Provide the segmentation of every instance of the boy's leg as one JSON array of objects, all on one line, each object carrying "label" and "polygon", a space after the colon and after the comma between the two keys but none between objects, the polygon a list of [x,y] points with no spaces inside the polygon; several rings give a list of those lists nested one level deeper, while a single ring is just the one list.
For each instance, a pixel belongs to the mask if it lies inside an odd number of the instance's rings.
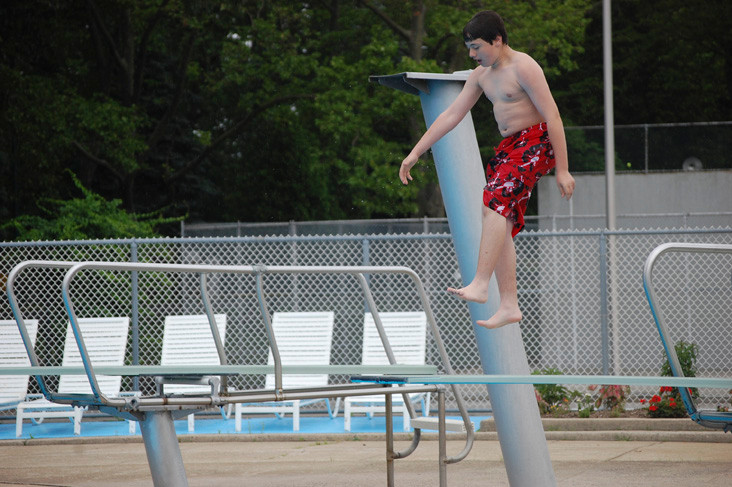
[{"label": "boy's leg", "polygon": [[[510,222],[502,215],[485,206],[483,207],[482,230],[476,274],[471,283],[462,288],[448,288],[447,292],[465,300],[484,303],[488,300],[488,290],[490,279],[496,267],[497,262],[505,244],[507,230],[510,226]],[[509,229],[508,237],[512,236]]]},{"label": "boy's leg", "polygon": [[506,221],[507,228],[504,245],[496,263],[495,273],[499,290],[500,300],[499,307],[495,314],[488,320],[477,320],[478,325],[493,329],[512,323],[518,322],[523,318],[518,304],[516,274],[516,256],[514,244],[511,232],[513,226],[512,221]]}]

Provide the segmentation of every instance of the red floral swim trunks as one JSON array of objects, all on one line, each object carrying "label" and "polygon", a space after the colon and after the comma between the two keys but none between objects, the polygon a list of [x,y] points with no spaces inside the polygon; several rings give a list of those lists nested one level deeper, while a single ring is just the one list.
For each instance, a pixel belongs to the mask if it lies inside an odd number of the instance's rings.
[{"label": "red floral swim trunks", "polygon": [[485,206],[502,215],[514,223],[512,238],[524,227],[524,214],[533,189],[540,178],[554,168],[555,164],[554,152],[548,137],[547,124],[542,122],[505,138],[496,149],[496,155],[489,161],[486,171],[487,184],[484,189],[483,198]]}]

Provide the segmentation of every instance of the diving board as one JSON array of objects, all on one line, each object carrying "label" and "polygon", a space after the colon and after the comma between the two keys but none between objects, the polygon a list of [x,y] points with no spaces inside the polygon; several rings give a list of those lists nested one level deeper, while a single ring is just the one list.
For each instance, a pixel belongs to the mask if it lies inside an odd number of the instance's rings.
[{"label": "diving board", "polygon": [[[94,371],[100,375],[144,376],[245,375],[256,375],[274,373],[274,365],[179,365],[173,366],[151,365],[127,365],[125,366],[95,366]],[[282,365],[282,373],[331,374],[350,375],[373,374],[385,374],[406,375],[410,374],[429,375],[437,373],[437,365],[410,365],[406,364],[388,365],[362,365],[358,364],[330,365],[313,365],[303,364],[298,366]],[[83,366],[30,366],[4,367],[0,366],[0,375],[30,375],[34,376],[75,375],[86,373]]]},{"label": "diving board", "polygon": [[683,388],[732,388],[732,378],[688,377],[646,376],[587,375],[499,375],[481,374],[469,375],[421,375],[399,376],[359,376],[351,378],[355,382],[369,382],[391,384],[476,384],[480,385],[495,384],[543,384],[606,385],[667,386]]}]

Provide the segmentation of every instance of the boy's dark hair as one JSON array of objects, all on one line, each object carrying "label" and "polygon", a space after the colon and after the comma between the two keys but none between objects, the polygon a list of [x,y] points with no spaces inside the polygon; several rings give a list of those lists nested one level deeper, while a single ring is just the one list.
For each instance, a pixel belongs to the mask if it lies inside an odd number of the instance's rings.
[{"label": "boy's dark hair", "polygon": [[502,18],[494,11],[487,10],[479,12],[467,23],[463,30],[463,36],[466,43],[474,40],[480,38],[492,44],[498,35],[500,35],[504,44],[508,44],[508,38]]}]

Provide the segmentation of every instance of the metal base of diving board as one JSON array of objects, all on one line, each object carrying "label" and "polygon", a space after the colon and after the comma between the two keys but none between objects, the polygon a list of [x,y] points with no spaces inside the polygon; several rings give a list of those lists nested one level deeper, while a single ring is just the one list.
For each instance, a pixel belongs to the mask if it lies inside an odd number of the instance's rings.
[{"label": "metal base of diving board", "polygon": [[141,431],[153,482],[156,487],[187,487],[188,483],[180,449],[171,412],[164,410],[153,410],[144,412],[144,418],[140,421]]},{"label": "metal base of diving board", "polygon": [[[154,486],[159,487],[188,487],[188,482],[174,425],[174,416],[189,413],[181,403],[176,406],[151,406],[140,408],[132,414],[140,423],[143,440]],[[369,395],[382,392],[385,396],[387,487],[395,487],[394,461],[409,455],[416,447],[420,437],[420,430],[415,428],[412,447],[403,452],[394,452],[394,443],[392,401],[392,395],[407,392],[431,392],[437,394],[438,410],[437,427],[424,425],[426,429],[439,429],[439,475],[441,487],[446,487],[446,467],[449,462],[446,453],[446,433],[448,429],[445,419],[445,391],[443,387],[435,386],[422,386],[409,385],[399,389],[382,386],[367,388],[350,385],[341,389],[319,390],[323,397],[335,397],[355,395]],[[292,394],[292,398],[308,394],[304,392]],[[104,410],[111,414],[111,407]],[[130,413],[125,413],[124,417],[130,417]],[[239,402],[243,398],[237,398],[235,402]],[[252,397],[257,401],[263,398]]]},{"label": "metal base of diving board", "polygon": [[[438,408],[437,426],[438,432],[438,455],[439,487],[447,487],[447,465],[449,462],[447,455],[446,441],[447,437],[445,398],[445,390],[441,388],[436,389]],[[406,456],[398,454],[394,450],[393,416],[392,411],[392,393],[385,393],[386,439],[387,487],[395,487],[395,481],[394,460]],[[415,438],[413,442],[414,448],[419,441],[421,430],[415,426]],[[410,449],[408,454],[412,454]]]}]

